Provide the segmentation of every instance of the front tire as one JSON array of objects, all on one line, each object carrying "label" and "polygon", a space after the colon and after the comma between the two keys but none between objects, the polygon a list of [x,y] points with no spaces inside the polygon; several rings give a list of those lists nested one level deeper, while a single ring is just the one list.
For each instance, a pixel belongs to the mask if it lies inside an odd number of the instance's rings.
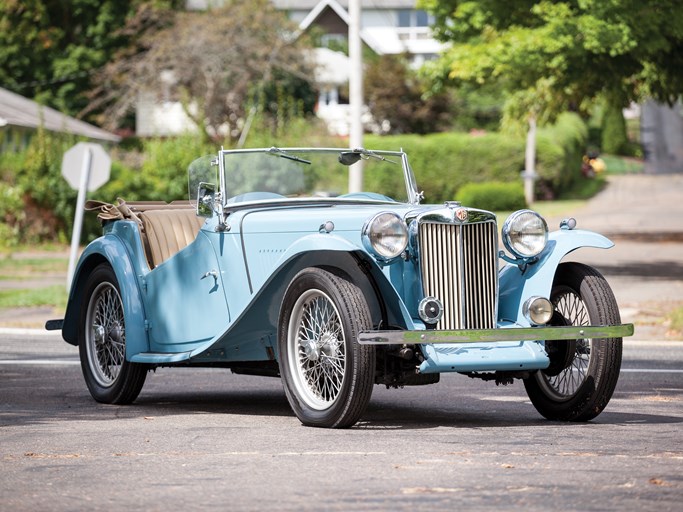
[{"label": "front tire", "polygon": [[127,361],[125,357],[126,351],[126,337],[124,311],[117,278],[111,266],[106,262],[96,267],[88,277],[84,289],[84,298],[79,330],[79,352],[84,379],[93,398],[98,402],[110,404],[129,404],[135,400],[143,387],[148,369],[147,365]]},{"label": "front tire", "polygon": [[[557,348],[551,359],[551,369],[539,371],[524,381],[527,393],[532,403],[541,415],[550,420],[571,421],[588,421],[599,415],[609,402],[618,381],[622,355],[622,338],[604,339],[580,339],[573,341],[546,341],[546,349]],[[592,267],[577,263],[563,263],[558,268],[553,284],[551,300],[555,307],[554,323],[561,325],[615,325],[621,323],[618,307],[612,291],[604,277]],[[562,353],[569,346],[570,353]]]},{"label": "front tire", "polygon": [[373,347],[358,344],[357,337],[360,332],[371,327],[370,313],[366,300],[358,287],[346,279],[320,268],[306,268],[294,277],[285,294],[280,314],[278,337],[279,361],[283,384],[289,402],[295,414],[304,425],[317,427],[340,428],[350,427],[360,418],[370,399],[374,382],[375,353]]}]

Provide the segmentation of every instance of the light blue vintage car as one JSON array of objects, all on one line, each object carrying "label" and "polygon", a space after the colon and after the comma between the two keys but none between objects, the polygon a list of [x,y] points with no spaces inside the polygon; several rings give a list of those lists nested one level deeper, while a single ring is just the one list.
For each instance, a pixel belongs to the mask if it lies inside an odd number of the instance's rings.
[{"label": "light blue vintage car", "polygon": [[[506,251],[500,251],[496,215],[453,202],[425,206],[405,153],[358,149],[274,148],[224,151],[196,160],[189,168],[189,202],[98,204],[105,234],[86,247],[77,267],[64,320],[50,321],[47,328],[60,329],[66,342],[78,346],[86,383],[95,401],[125,405],[137,399],[149,370],[159,367],[194,366],[229,368],[235,373],[280,376],[291,408],[305,426],[350,427],[362,417],[375,384],[397,387],[437,383],[442,372],[455,372],[504,385],[521,378],[532,403],[545,418],[582,422],[596,417],[609,402],[619,375],[623,337],[633,334],[633,325],[622,325],[616,301],[605,279],[593,267],[560,261],[568,253],[582,247],[611,248],[612,242],[597,233],[575,229],[573,218],[562,223],[559,230],[549,233],[545,220],[532,210],[515,211],[502,226],[501,238]],[[361,192],[347,192],[350,183],[373,183]]]}]

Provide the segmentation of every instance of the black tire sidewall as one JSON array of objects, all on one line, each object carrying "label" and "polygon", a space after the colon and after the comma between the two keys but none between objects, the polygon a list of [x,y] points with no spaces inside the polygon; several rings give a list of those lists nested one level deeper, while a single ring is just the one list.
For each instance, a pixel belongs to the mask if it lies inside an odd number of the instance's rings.
[{"label": "black tire sidewall", "polygon": [[87,386],[93,398],[98,402],[112,404],[123,404],[132,402],[137,398],[146,377],[146,365],[132,363],[125,359],[118,376],[110,386],[103,386],[98,382],[93,373],[88,355],[86,330],[90,327],[86,325],[88,310],[94,292],[99,285],[106,282],[112,285],[120,295],[120,289],[118,281],[112,267],[107,263],[102,263],[91,272],[86,281],[83,290],[83,301],[80,315],[79,330],[79,353],[82,372]]},{"label": "black tire sidewall", "polygon": [[[359,345],[356,340],[358,332],[370,326],[370,313],[360,290],[342,277],[316,267],[302,270],[294,278],[285,293],[280,313],[278,337],[279,364],[284,388],[291,407],[302,423],[308,426],[341,428],[350,426],[355,423],[367,404],[374,382],[374,351],[372,347]],[[342,388],[334,404],[326,409],[320,410],[310,407],[297,391],[293,381],[292,369],[289,364],[289,349],[288,332],[294,305],[300,296],[311,289],[319,290],[331,299],[338,311],[344,334],[346,355],[344,380]],[[350,309],[352,301],[361,301],[359,315],[344,314]]]}]

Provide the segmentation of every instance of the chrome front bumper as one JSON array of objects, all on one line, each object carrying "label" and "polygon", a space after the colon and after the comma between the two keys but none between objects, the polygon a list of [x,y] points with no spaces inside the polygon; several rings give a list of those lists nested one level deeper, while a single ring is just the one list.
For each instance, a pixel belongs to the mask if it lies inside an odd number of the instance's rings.
[{"label": "chrome front bumper", "polygon": [[385,331],[367,331],[361,332],[358,338],[358,343],[366,345],[424,344],[475,343],[550,340],[558,340],[616,338],[620,338],[633,335],[634,331],[633,323],[607,326],[570,326],[517,328],[519,327],[467,330],[439,330],[403,331],[399,330]]}]

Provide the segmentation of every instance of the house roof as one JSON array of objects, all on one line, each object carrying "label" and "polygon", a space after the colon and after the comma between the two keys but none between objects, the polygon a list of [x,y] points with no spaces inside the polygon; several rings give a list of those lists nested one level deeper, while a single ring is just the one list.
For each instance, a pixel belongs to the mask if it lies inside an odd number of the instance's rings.
[{"label": "house roof", "polygon": [[[400,8],[411,9],[416,7],[416,0],[361,0],[361,4],[363,8],[382,9],[393,9]],[[317,5],[320,0],[271,0],[277,9],[311,9]],[[343,7],[348,8],[349,0],[337,0]]]},{"label": "house roof", "polygon": [[[299,25],[299,29],[304,32],[319,19],[322,14],[328,9],[332,10],[347,26],[350,22],[350,17],[347,10],[342,6],[338,0],[318,0],[317,4],[312,9]],[[376,41],[369,37],[366,30],[361,29],[360,34],[360,39],[375,52],[379,54],[383,53]]]},{"label": "house roof", "polygon": [[82,121],[78,120],[49,107],[41,105],[31,100],[5,89],[0,88],[0,127],[7,126],[15,126],[36,129],[42,125],[46,129],[54,132],[67,133],[107,142],[120,142],[120,137],[114,134]]}]

